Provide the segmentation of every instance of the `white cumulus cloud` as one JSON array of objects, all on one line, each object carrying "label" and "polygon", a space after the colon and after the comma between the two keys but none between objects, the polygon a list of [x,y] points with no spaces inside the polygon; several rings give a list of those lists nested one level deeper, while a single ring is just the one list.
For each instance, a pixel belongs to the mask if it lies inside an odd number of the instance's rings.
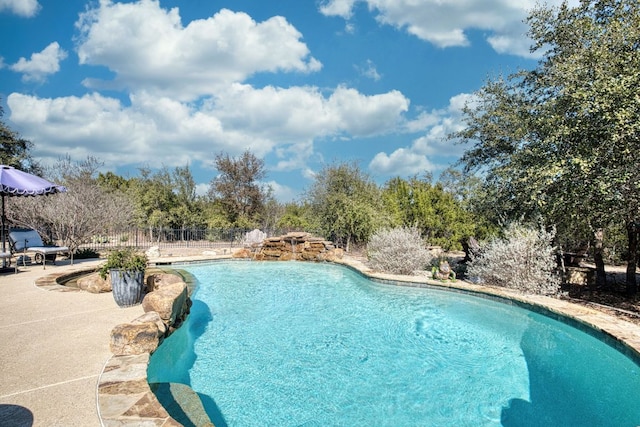
[{"label": "white cumulus cloud", "polygon": [[403,148],[399,148],[389,155],[385,153],[378,153],[369,164],[369,168],[377,174],[386,175],[398,175],[407,176],[421,173],[432,169],[432,166],[426,156],[416,153],[409,149]]},{"label": "white cumulus cloud", "polygon": [[365,65],[359,66],[355,66],[356,70],[362,75],[375,81],[379,81],[382,77],[378,72],[375,65],[372,60],[367,60]]},{"label": "white cumulus cloud", "polygon": [[[530,10],[536,6],[536,2],[532,0],[515,1],[489,0],[444,1],[440,0],[328,0],[320,5],[319,11],[328,16],[337,16],[347,19],[351,18],[356,3],[366,3],[368,9],[376,14],[376,19],[382,24],[389,25],[405,31],[423,40],[443,48],[455,46],[469,46],[467,32],[471,30],[487,31],[486,40],[497,52],[529,57],[530,40],[526,36],[527,27],[523,22]],[[547,0],[548,5],[559,5],[562,0]],[[579,0],[571,0],[570,5],[576,4]]]},{"label": "white cumulus cloud", "polygon": [[432,172],[436,169],[435,164],[428,159],[438,156],[441,160],[443,157],[458,158],[463,152],[465,148],[461,145],[456,145],[454,141],[448,140],[448,134],[463,129],[462,116],[462,108],[473,103],[474,95],[468,94],[460,94],[451,98],[448,107],[442,110],[436,110],[422,114],[413,122],[407,123],[406,129],[412,132],[423,128],[426,132],[414,140],[410,147],[401,147],[390,153],[381,152],[375,155],[369,165],[369,169],[376,174],[392,176],[409,176],[428,171]]},{"label": "white cumulus cloud", "polygon": [[320,6],[320,12],[328,16],[339,16],[346,19],[350,18],[352,15],[352,11],[353,7],[358,0],[328,0],[323,2]]},{"label": "white cumulus cloud", "polygon": [[68,54],[60,46],[57,42],[53,42],[40,52],[32,54],[30,60],[23,57],[14,64],[9,67],[14,71],[23,74],[22,79],[24,82],[30,81],[41,82],[45,80],[47,76],[56,73],[60,70],[60,62],[67,58]]},{"label": "white cumulus cloud", "polygon": [[234,84],[198,105],[144,91],[130,94],[130,105],[125,105],[119,100],[94,93],[78,97],[71,96],[51,99],[16,93],[9,95],[7,102],[11,111],[11,120],[24,130],[24,136],[34,141],[48,141],[47,145],[37,148],[39,157],[52,159],[72,153],[76,159],[91,154],[102,159],[108,167],[149,162],[151,158],[155,164],[178,166],[196,158],[205,166],[213,154],[222,151],[233,154],[249,149],[260,158],[273,151],[279,158],[276,170],[304,169],[306,160],[313,155],[315,141],[326,137],[339,136],[348,138],[358,135],[375,135],[390,132],[398,127],[408,106],[408,100],[397,91],[376,95],[366,96],[355,90],[339,87],[327,95],[313,87],[280,88],[269,86],[257,89],[249,85]]},{"label": "white cumulus cloud", "polygon": [[410,101],[402,93],[396,90],[381,94],[366,96],[354,89],[340,86],[331,96],[328,101],[328,105],[338,121],[338,128],[351,136],[370,136],[380,134],[394,129],[400,122],[401,114],[408,111]]},{"label": "white cumulus cloud", "polygon": [[7,10],[8,11],[17,15],[25,17],[32,17],[37,14],[41,7],[37,0],[0,0],[0,12]]},{"label": "white cumulus cloud", "polygon": [[[81,35],[78,41],[78,53],[81,64],[106,66],[116,74],[114,83],[116,87],[141,89],[184,99],[191,99],[214,93],[221,85],[242,81],[258,72],[315,72],[321,68],[321,63],[310,55],[309,49],[301,40],[302,34],[284,18],[277,16],[258,23],[245,13],[223,9],[211,17],[192,21],[185,26],[181,22],[178,8],[167,10],[161,8],[157,0],[143,0],[133,3],[114,3],[109,0],[102,0],[98,8],[85,12],[77,23]],[[86,80],[85,85],[98,88],[105,82]]]}]

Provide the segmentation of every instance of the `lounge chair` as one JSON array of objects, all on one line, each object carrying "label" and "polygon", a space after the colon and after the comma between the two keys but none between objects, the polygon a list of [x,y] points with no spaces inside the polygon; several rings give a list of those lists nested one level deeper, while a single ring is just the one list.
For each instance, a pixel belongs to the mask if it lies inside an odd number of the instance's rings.
[{"label": "lounge chair", "polygon": [[46,261],[50,260],[54,265],[57,254],[69,252],[69,248],[64,246],[45,245],[41,237],[37,231],[33,229],[11,229],[9,232],[9,240],[12,253],[21,253],[23,265],[26,265],[26,252],[34,253],[34,259],[36,263],[42,263],[44,268],[46,268]]}]

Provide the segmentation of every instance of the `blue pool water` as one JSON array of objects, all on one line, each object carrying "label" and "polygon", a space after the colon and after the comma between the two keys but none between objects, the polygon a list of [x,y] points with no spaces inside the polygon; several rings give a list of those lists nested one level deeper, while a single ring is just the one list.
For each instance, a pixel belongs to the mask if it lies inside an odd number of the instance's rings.
[{"label": "blue pool water", "polygon": [[188,384],[202,397],[205,407],[216,426],[507,426],[592,426],[631,427],[640,425],[640,368],[631,359],[591,335],[543,315],[508,304],[449,291],[392,286],[375,283],[346,268],[337,265],[294,262],[227,262],[186,267],[199,280],[189,320],[163,343],[152,356],[148,372],[149,382],[176,382]]}]

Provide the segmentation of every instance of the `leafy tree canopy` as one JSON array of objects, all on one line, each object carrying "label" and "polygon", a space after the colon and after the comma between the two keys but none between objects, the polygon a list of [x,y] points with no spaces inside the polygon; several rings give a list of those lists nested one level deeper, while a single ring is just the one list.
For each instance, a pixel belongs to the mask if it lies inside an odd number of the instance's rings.
[{"label": "leafy tree canopy", "polygon": [[[531,50],[543,52],[543,56],[535,69],[489,81],[476,95],[476,100],[465,108],[466,128],[452,136],[474,144],[461,159],[467,170],[477,170],[483,173],[497,203],[507,218],[542,216],[560,228],[589,227],[594,233],[612,223],[625,223],[628,230],[630,244],[636,239],[640,220],[640,123],[640,33],[640,3],[634,0],[582,0],[578,7],[569,7],[566,2],[559,7],[540,6],[533,10],[528,19],[533,45]],[[635,269],[636,247],[630,246],[628,284],[635,293]]]},{"label": "leafy tree canopy", "polygon": [[306,199],[309,204],[310,214],[315,220],[320,230],[327,238],[345,245],[348,251],[351,243],[366,243],[373,232],[385,223],[383,216],[383,206],[378,188],[368,175],[361,171],[357,164],[344,162],[326,166],[315,176],[315,180],[306,193]]},{"label": "leafy tree canopy", "polygon": [[210,199],[219,203],[226,214],[228,222],[236,226],[251,226],[259,221],[264,212],[265,206],[269,193],[268,189],[261,182],[266,176],[264,161],[256,156],[248,150],[237,158],[232,158],[228,154],[220,153],[215,156],[215,164],[219,174],[211,181],[208,195]]},{"label": "leafy tree canopy", "polygon": [[461,202],[457,200],[453,194],[444,190],[441,184],[432,185],[428,179],[414,177],[408,180],[400,178],[393,178],[384,185],[382,198],[395,226],[408,227],[417,227],[423,237],[429,244],[442,246],[446,249],[460,249],[462,241],[474,235],[474,225],[470,213],[463,208]]},{"label": "leafy tree canopy", "polygon": [[[38,163],[31,156],[30,151],[33,146],[32,142],[20,137],[18,133],[10,129],[4,121],[0,120],[0,164],[8,165],[27,172],[39,175],[42,173],[42,169]],[[4,111],[0,105],[0,118],[3,117]]]}]

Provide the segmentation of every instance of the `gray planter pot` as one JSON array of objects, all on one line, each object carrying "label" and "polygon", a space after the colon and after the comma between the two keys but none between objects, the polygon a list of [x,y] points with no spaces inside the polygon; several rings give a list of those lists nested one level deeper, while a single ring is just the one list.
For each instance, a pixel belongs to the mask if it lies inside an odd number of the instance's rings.
[{"label": "gray planter pot", "polygon": [[111,281],[113,298],[120,307],[129,307],[137,305],[141,303],[144,296],[144,272],[140,271],[130,271],[118,269],[111,269],[109,270]]}]

